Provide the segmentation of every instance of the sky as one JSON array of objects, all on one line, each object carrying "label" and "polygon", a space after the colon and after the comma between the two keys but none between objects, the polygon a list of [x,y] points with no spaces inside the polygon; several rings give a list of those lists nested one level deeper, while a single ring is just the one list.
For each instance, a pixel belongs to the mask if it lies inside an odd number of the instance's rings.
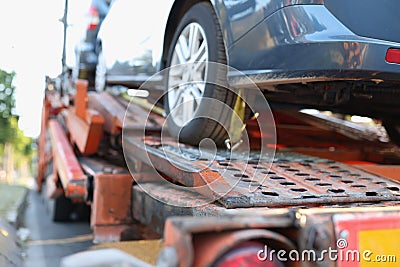
[{"label": "sky", "polygon": [[[1,5],[0,12],[0,69],[10,72],[14,71],[16,75],[14,82],[16,89],[16,111],[20,117],[19,126],[26,136],[37,137],[40,132],[40,125],[41,113],[45,83],[45,76],[55,77],[61,73],[62,65],[63,24],[59,21],[63,16],[65,0],[0,0]],[[73,47],[79,41],[84,29],[86,15],[90,4],[90,0],[69,0],[67,43],[67,65],[72,66],[74,61]]]}]

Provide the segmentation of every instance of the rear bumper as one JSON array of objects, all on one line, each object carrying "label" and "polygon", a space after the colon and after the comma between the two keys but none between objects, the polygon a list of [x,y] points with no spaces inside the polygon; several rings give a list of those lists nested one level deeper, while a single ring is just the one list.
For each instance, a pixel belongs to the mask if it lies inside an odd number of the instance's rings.
[{"label": "rear bumper", "polygon": [[[300,5],[283,8],[268,17],[239,40],[235,44],[229,51],[230,65],[250,76],[255,84],[274,84],[342,80],[355,80],[400,82],[400,65],[387,63],[385,59],[386,53],[389,48],[400,48],[400,43],[363,37],[357,35],[347,28],[322,5]],[[230,72],[230,83],[234,86],[243,86],[246,79],[242,79],[238,73]]]}]

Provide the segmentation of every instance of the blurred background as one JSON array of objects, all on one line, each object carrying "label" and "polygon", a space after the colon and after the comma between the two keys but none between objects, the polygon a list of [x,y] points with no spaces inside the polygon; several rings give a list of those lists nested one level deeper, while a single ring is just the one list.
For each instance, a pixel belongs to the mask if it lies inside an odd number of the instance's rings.
[{"label": "blurred background", "polygon": [[[14,1],[1,1],[0,18],[1,39],[0,46],[0,183],[20,183],[32,185],[29,178],[34,172],[34,167],[36,146],[35,142],[40,132],[40,124],[42,104],[45,85],[45,76],[56,77],[62,73],[63,32],[64,28],[62,21],[66,1],[62,0],[48,0],[30,1],[14,0]],[[82,36],[82,31],[90,4],[90,0],[69,0],[68,5],[66,51],[66,66],[71,66],[75,63],[74,52],[74,46]]]}]

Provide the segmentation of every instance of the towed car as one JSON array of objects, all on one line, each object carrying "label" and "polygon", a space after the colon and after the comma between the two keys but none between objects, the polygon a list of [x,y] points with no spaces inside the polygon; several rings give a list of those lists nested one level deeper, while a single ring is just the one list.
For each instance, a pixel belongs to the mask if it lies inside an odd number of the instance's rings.
[{"label": "towed car", "polygon": [[[137,88],[158,71],[166,69],[162,78],[162,84],[165,91],[164,104],[168,117],[170,132],[184,142],[197,144],[204,138],[211,138],[218,144],[223,144],[228,134],[217,121],[230,119],[217,105],[211,106],[204,98],[216,99],[234,108],[237,96],[223,86],[215,85],[212,81],[225,84],[229,87],[252,90],[248,77],[256,84],[271,104],[289,104],[299,108],[310,107],[342,113],[363,115],[381,119],[393,141],[400,143],[400,126],[398,101],[400,90],[400,18],[397,13],[400,8],[400,2],[396,0],[254,0],[188,1],[178,0],[146,1],[114,0],[110,10],[102,25],[98,36],[99,58],[96,73],[96,90],[102,90],[108,85],[118,84],[133,88]],[[216,68],[210,68],[208,62],[222,63]],[[240,72],[222,67],[226,64]],[[168,67],[180,65],[171,72]],[[245,120],[252,112],[246,112]],[[189,82],[196,82],[195,86]]]},{"label": "towed car", "polygon": [[88,83],[90,89],[94,89],[96,68],[98,56],[96,46],[97,35],[101,24],[107,14],[110,3],[111,0],[92,0],[87,14],[87,23],[85,23],[85,29],[83,29],[83,36],[75,46],[75,59],[76,61],[73,67],[73,79],[86,79]]}]

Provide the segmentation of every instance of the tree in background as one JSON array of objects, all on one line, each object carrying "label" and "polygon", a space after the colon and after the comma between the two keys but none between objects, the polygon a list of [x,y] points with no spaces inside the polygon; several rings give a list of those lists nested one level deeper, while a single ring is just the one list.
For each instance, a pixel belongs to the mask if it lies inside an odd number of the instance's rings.
[{"label": "tree in background", "polygon": [[0,155],[3,163],[0,166],[0,179],[5,179],[10,183],[12,180],[15,167],[19,168],[23,165],[29,164],[29,160],[32,155],[32,139],[25,136],[22,131],[18,128],[18,116],[15,115],[15,96],[14,98],[15,88],[13,81],[15,76],[15,72],[10,73],[0,70]]},{"label": "tree in background", "polygon": [[15,100],[14,96],[15,88],[13,85],[13,80],[15,76],[14,72],[10,73],[0,70],[0,144],[4,145],[4,144],[8,142],[14,138],[14,133],[12,129],[11,120],[14,112],[15,104]]}]

